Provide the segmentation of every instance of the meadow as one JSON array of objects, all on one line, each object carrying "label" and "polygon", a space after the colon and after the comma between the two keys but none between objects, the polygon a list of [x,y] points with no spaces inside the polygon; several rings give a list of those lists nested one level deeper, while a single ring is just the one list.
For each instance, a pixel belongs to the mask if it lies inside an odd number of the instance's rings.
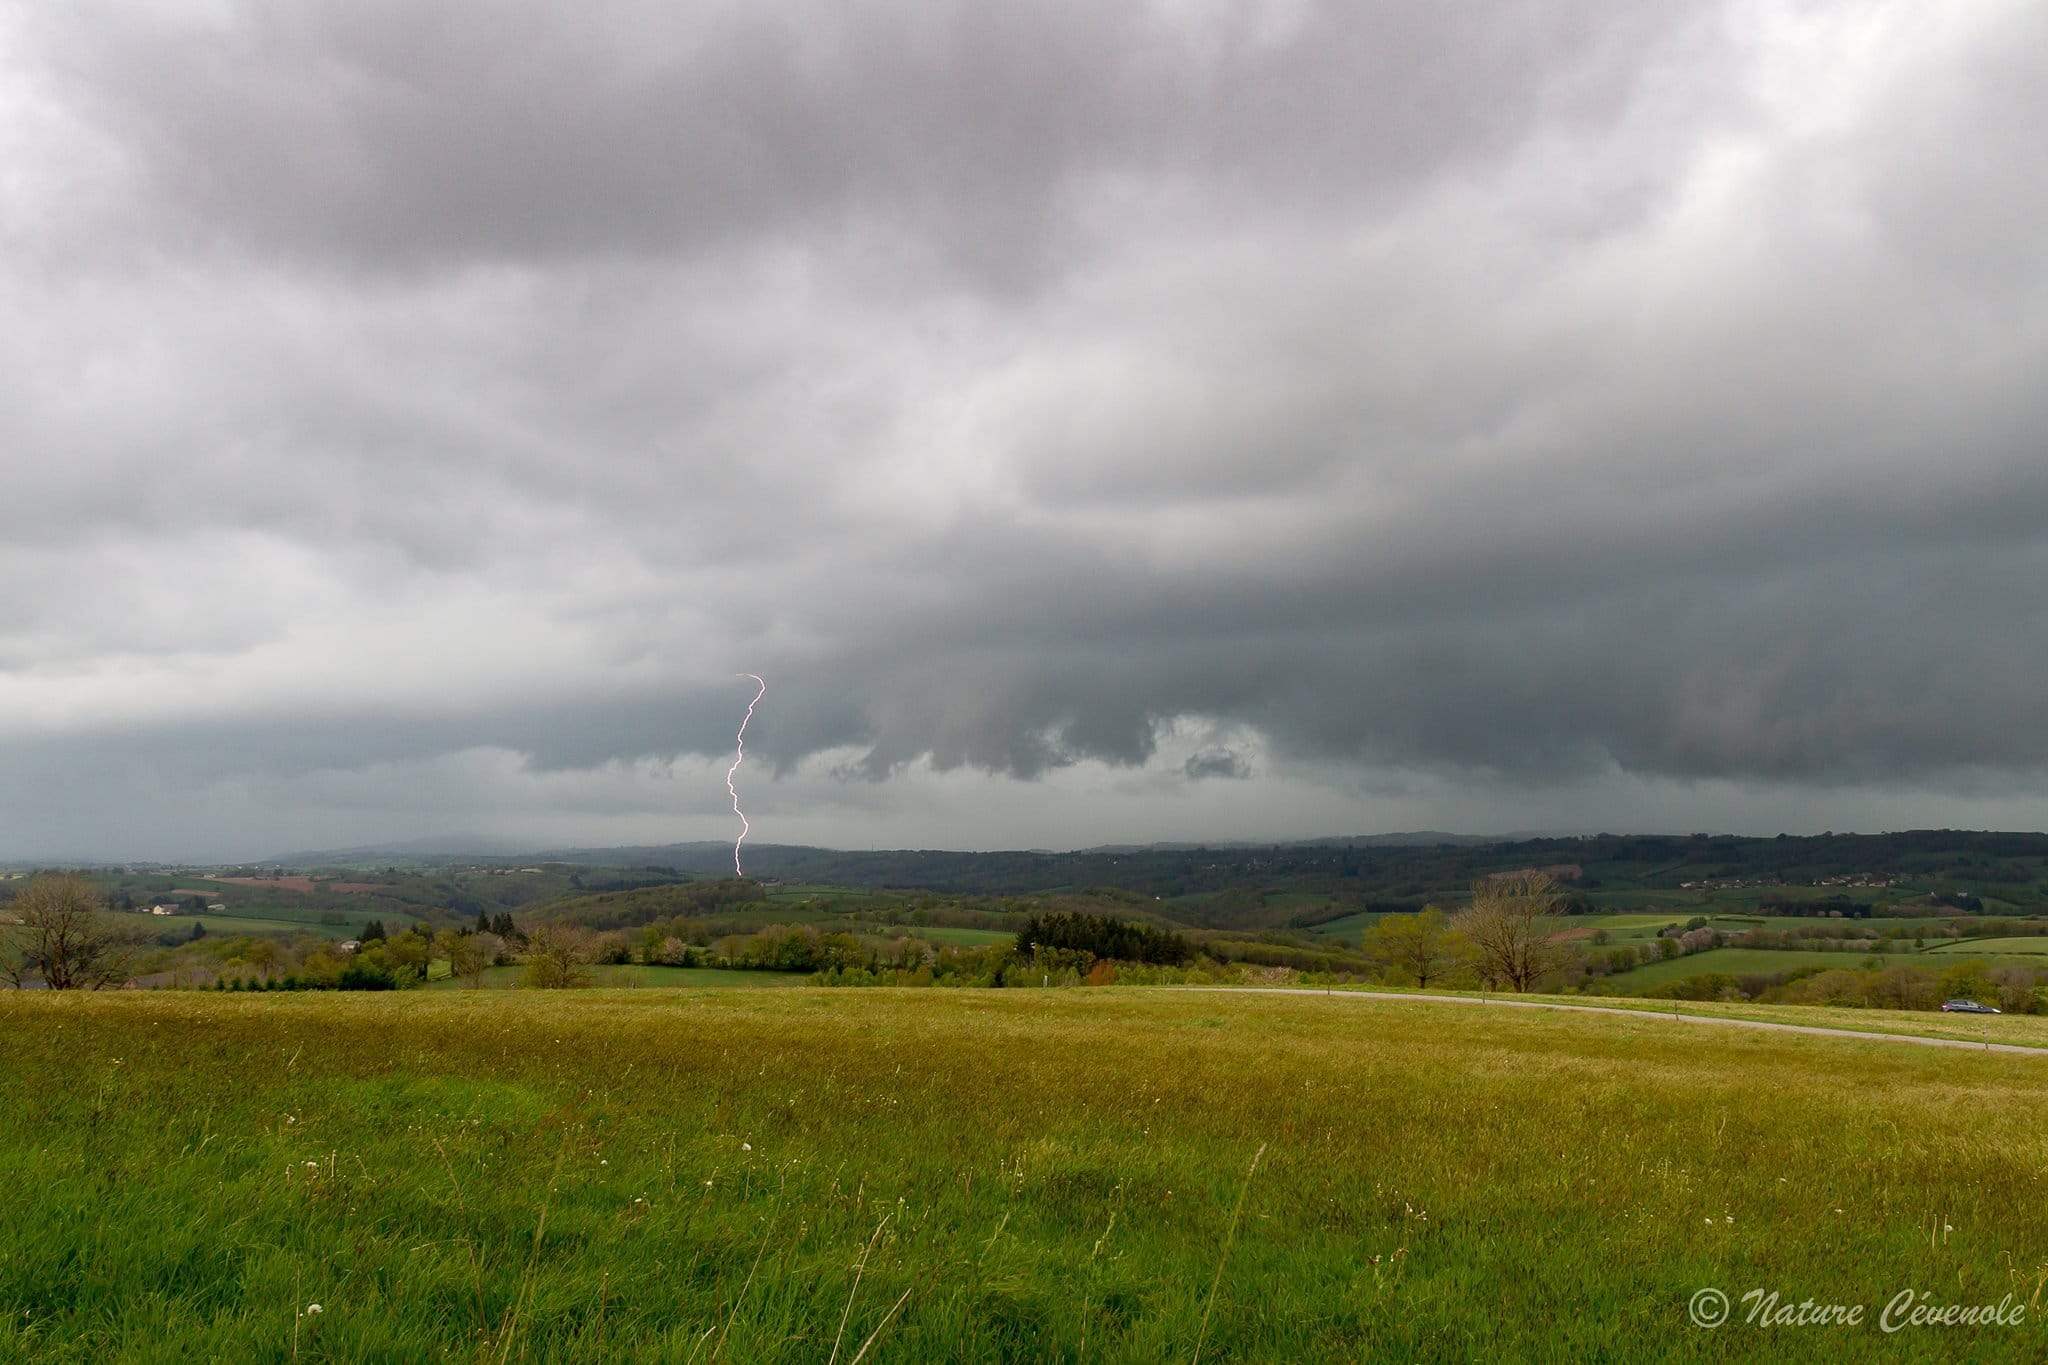
[{"label": "meadow", "polygon": [[[621,988],[775,989],[803,986],[808,978],[796,974],[709,968],[694,968],[637,964],[588,964],[579,968],[593,988]],[[519,989],[525,984],[526,968],[518,964],[490,968],[482,974],[477,987],[451,974],[445,961],[434,963],[435,976],[424,985],[430,990]]]},{"label": "meadow", "polygon": [[1723,947],[1644,965],[1609,979],[1627,988],[1640,988],[1712,972],[1732,974],[1778,972],[1809,968],[1878,966],[1912,958],[1913,954],[1897,955],[1850,953],[1825,954],[1809,951]]},{"label": "meadow", "polygon": [[2048,937],[2036,936],[2018,936],[1972,939],[1929,945],[1926,952],[1952,956],[1977,956],[1989,959],[2038,958],[2048,954]]},{"label": "meadow", "polygon": [[2048,1016],[2019,1014],[1979,1015],[1804,1004],[1770,1004],[1754,1001],[1706,1001],[1534,993],[1508,996],[1466,988],[1438,988],[1433,984],[1427,991],[1382,985],[1328,988],[1330,993],[1375,996],[1452,996],[1487,1006],[1506,1001],[1551,1005],[1572,1009],[1620,1010],[1662,1017],[1723,1018],[1851,1031],[1896,1037],[1917,1037],[2038,1048],[2048,1057]]},{"label": "meadow", "polygon": [[247,914],[233,915],[205,912],[162,917],[131,917],[142,932],[189,933],[195,923],[203,924],[208,935],[309,935],[331,939],[349,939],[361,931],[360,921],[337,925],[323,924],[310,917],[279,914]]},{"label": "meadow", "polygon": [[[2048,1274],[2047,1060],[1589,1015],[1372,1000],[1115,990],[669,990],[233,996],[176,992],[0,995],[0,1179],[16,1194],[0,1244],[0,1357],[33,1359],[924,1360],[944,1359],[2039,1359]],[[1878,1308],[1903,1288],[1951,1301],[2028,1304],[2024,1325],[1876,1330]],[[1751,1288],[1869,1308],[1860,1328],[1744,1325],[1739,1295]],[[1736,1320],[1714,1332],[1689,1323],[1690,1296],[1710,1285],[1737,1299]]]}]

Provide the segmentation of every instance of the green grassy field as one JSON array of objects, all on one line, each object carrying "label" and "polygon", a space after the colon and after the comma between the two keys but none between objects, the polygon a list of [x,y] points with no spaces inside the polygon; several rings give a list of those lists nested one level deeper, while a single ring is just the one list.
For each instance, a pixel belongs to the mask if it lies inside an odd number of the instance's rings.
[{"label": "green grassy field", "polygon": [[[1363,1000],[1142,991],[724,991],[344,995],[0,994],[0,1179],[18,1193],[0,1240],[0,1357],[38,1359],[934,1360],[939,1359],[2024,1359],[2043,1355],[2048,1202],[2031,1196],[2048,1166],[2048,1060],[1706,1028],[1660,1020]],[[1878,1333],[1877,1309],[1903,1288],[1947,1302],[2029,1302],[2026,1324]],[[1762,1329],[1739,1320],[1746,1290],[1869,1306],[1862,1328]],[[1713,1332],[1688,1323],[1687,1301],[1710,1285],[1737,1299],[1737,1320]]]},{"label": "green grassy field", "polygon": [[1605,911],[1654,911],[1660,921],[1669,921],[1674,914],[1678,919],[1720,911],[1732,911],[1744,905],[1755,906],[1755,896],[1742,896],[1737,892],[1699,892],[1695,890],[1595,890],[1586,897]]},{"label": "green grassy field", "polygon": [[1358,940],[1364,930],[1384,916],[1373,912],[1356,912],[1314,926],[1308,931],[1318,938]]},{"label": "green grassy field", "polygon": [[[1558,929],[1565,932],[1578,931],[1605,931],[1613,941],[1618,942],[1654,937],[1661,930],[1675,923],[1683,924],[1688,916],[1659,913],[1613,913],[1609,914],[1563,915],[1556,917]],[[1710,922],[1733,924],[1725,917],[1711,917]],[[1744,921],[1742,927],[1749,927],[1751,921]]]},{"label": "green grassy field", "polygon": [[887,937],[908,935],[936,944],[975,946],[1014,942],[1017,935],[997,930],[907,925],[903,926],[867,926],[870,932],[878,932]]},{"label": "green grassy field", "polygon": [[1610,981],[1632,989],[1710,973],[1775,973],[1806,967],[1831,967],[1860,968],[1874,963],[1880,965],[1917,958],[1918,954],[1888,957],[1879,954],[1835,953],[1789,950],[1734,948],[1715,948],[1681,957],[1650,963],[1610,977]]},{"label": "green grassy field", "polygon": [[1615,996],[1529,994],[1512,997],[1469,989],[1440,989],[1433,986],[1426,992],[1405,987],[1332,987],[1333,994],[1393,995],[1452,995],[1484,1004],[1505,999],[1585,1009],[1615,1010],[1669,1016],[1729,1018],[1901,1036],[1939,1038],[1976,1043],[1986,1042],[2040,1048],[2048,1055],[2048,1017],[2014,1014],[1993,1016],[1833,1006],[1765,1004],[1760,1002],[1682,1001]]},{"label": "green grassy field", "polygon": [[[1990,966],[2041,965],[2043,952],[2048,950],[2048,940],[2034,939],[1981,940],[1974,943],[1931,945],[1923,952],[1907,946],[1884,953],[1860,953],[1738,948],[1719,948],[1647,964],[1607,978],[1623,988],[1637,988],[1709,973],[1774,973],[1809,967],[1858,969],[1871,965],[1911,964],[1937,970],[1971,958]],[[2040,944],[2032,950],[1999,945]]]},{"label": "green grassy field", "polygon": [[[801,974],[704,968],[692,968],[631,964],[592,964],[581,969],[589,974],[592,988],[773,988],[806,984],[807,978]],[[427,987],[432,990],[503,989],[519,987],[525,970],[518,966],[494,967],[484,974],[482,987],[475,988],[449,974],[446,960],[435,963],[436,975]]]},{"label": "green grassy field", "polygon": [[2033,936],[1970,940],[1958,942],[1930,944],[1925,951],[1929,954],[1948,956],[1970,956],[2020,958],[2037,958],[2048,953],[2048,937]]},{"label": "green grassy field", "polygon": [[[1604,931],[1612,944],[1641,942],[1656,937],[1665,928],[1686,923],[1695,916],[1704,917],[1710,926],[1734,934],[1752,928],[1795,929],[1825,926],[1846,935],[1858,931],[1917,924],[1932,930],[1955,921],[1954,917],[1932,917],[1924,919],[1889,919],[1881,921],[1831,921],[1799,916],[1773,916],[1694,906],[1665,911],[1640,911],[1556,916],[1556,929],[1561,932]],[[1357,939],[1380,915],[1362,912],[1317,926],[1311,932],[1320,937]]]},{"label": "green grassy field", "polygon": [[209,935],[284,934],[292,935],[303,934],[332,939],[352,938],[360,931],[364,920],[357,917],[342,925],[321,924],[312,918],[265,917],[201,912],[166,916],[120,916],[124,927],[131,921],[157,933],[177,932],[189,933],[194,922],[203,923]]},{"label": "green grassy field", "polygon": [[772,902],[817,899],[871,898],[876,894],[871,888],[817,884],[786,884],[773,887],[767,893],[767,899]]}]

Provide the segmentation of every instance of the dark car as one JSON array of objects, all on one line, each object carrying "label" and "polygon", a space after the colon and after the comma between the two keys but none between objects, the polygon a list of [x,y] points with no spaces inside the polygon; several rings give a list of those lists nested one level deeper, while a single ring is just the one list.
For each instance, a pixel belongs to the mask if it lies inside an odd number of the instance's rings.
[{"label": "dark car", "polygon": [[1942,1012],[1984,1014],[2000,1014],[2000,1009],[1969,999],[1952,999],[1943,1003],[1941,1007]]}]

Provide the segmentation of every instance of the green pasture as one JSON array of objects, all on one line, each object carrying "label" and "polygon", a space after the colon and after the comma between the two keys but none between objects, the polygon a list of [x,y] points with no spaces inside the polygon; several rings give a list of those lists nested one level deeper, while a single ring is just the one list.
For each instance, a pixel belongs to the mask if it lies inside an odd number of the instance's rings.
[{"label": "green pasture", "polygon": [[1016,934],[997,930],[905,924],[893,925],[865,925],[860,927],[871,933],[877,933],[889,938],[912,937],[934,944],[961,946],[981,946],[1015,942]]},{"label": "green pasture", "polygon": [[2048,954],[2048,937],[2036,936],[2025,936],[1939,942],[1928,945],[1924,951],[1926,955],[2037,958]]},{"label": "green pasture", "polygon": [[349,923],[339,925],[321,924],[314,918],[267,917],[244,914],[182,913],[173,916],[119,915],[114,918],[125,927],[132,923],[156,934],[172,933],[189,934],[194,922],[203,923],[208,936],[261,935],[309,935],[333,939],[354,938],[371,916],[352,916]]},{"label": "green pasture", "polygon": [[[2041,1303],[2048,1283],[2048,1202],[2026,1197],[2048,1165],[2048,1059],[1774,1033],[1666,1020],[1367,999],[1133,990],[792,990],[265,994],[0,992],[0,1180],[19,1192],[0,1242],[0,1357],[11,1360],[966,1361],[1057,1360],[2024,1360],[2048,1354],[2044,1320],[1883,1335],[1877,1313],[1903,1286],[1947,1304]],[[1862,1326],[1793,1330],[1743,1324],[1738,1297],[1752,1288],[1867,1307]],[[1687,1308],[1709,1286],[1737,1300],[1738,1317],[1717,1330],[1694,1325]]]},{"label": "green pasture", "polygon": [[870,888],[839,886],[820,884],[787,884],[770,887],[766,894],[769,901],[786,901],[816,899],[872,898],[878,894]]},{"label": "green pasture", "polygon": [[1318,938],[1335,939],[1349,938],[1358,939],[1366,929],[1383,917],[1382,913],[1370,912],[1355,912],[1348,915],[1313,926],[1307,931]]},{"label": "green pasture", "polygon": [[[689,968],[655,965],[627,964],[595,964],[584,967],[593,988],[775,988],[804,984],[808,978],[802,974],[717,968]],[[507,989],[520,987],[525,969],[517,965],[491,968],[483,977],[481,989]],[[426,988],[434,990],[476,989],[468,981],[450,976],[445,960],[437,960],[435,976]]]},{"label": "green pasture", "polygon": [[1606,978],[1609,982],[1627,988],[1650,986],[1710,973],[1776,973],[1808,967],[1822,968],[1833,967],[1858,968],[1907,960],[1919,955],[1909,953],[1898,955],[1736,948],[1717,948],[1648,964]]}]

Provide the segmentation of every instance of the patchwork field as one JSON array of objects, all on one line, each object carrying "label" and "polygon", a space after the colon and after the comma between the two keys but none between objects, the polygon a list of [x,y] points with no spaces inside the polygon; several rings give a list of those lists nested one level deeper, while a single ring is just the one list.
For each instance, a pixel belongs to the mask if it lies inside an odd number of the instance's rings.
[{"label": "patchwork field", "polygon": [[[0,1357],[38,1359],[934,1360],[939,1359],[2024,1359],[2044,1354],[2048,1060],[1600,1016],[1388,1001],[1144,991],[789,990],[346,995],[0,994],[0,1180],[17,1193],[0,1244]],[[1903,1290],[1947,1302],[2024,1304],[2025,1323],[1880,1332],[1878,1310]],[[1749,1289],[1868,1308],[1862,1326],[1766,1328],[1741,1321]],[[1714,1331],[1691,1324],[1687,1304],[1710,1286],[1736,1299],[1735,1320]]]}]

